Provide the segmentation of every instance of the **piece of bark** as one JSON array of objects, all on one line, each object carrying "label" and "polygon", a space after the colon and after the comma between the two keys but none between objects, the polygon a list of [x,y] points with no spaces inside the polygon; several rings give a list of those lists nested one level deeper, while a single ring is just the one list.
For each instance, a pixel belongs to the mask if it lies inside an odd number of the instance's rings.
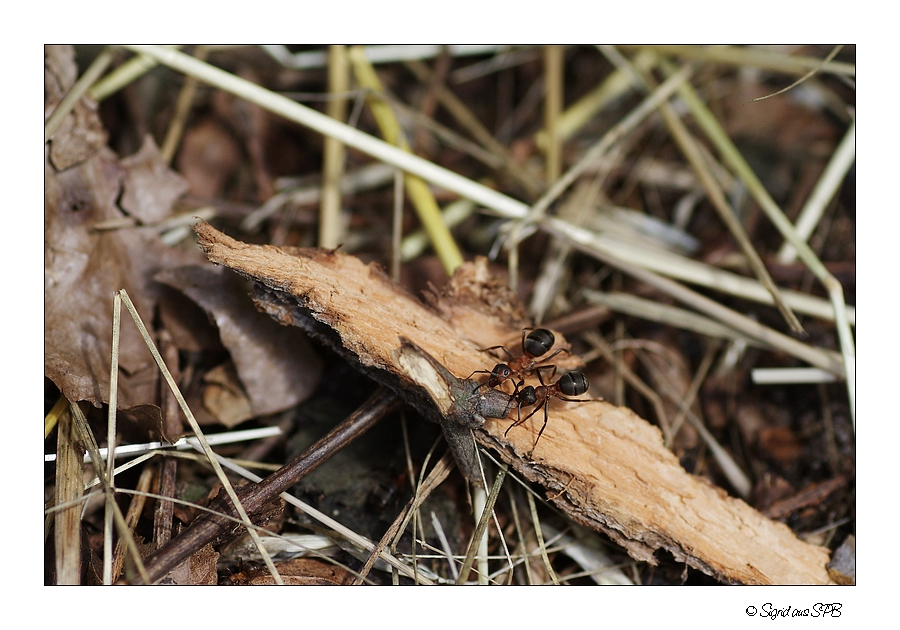
[{"label": "piece of bark", "polygon": [[[832,584],[825,567],[830,551],[798,539],[787,526],[770,520],[744,503],[683,470],[675,456],[663,446],[661,432],[628,409],[603,402],[571,404],[553,400],[549,422],[531,459],[525,459],[542,421],[542,413],[504,437],[511,420],[490,420],[474,430],[477,441],[497,452],[520,475],[547,488],[550,500],[576,522],[606,534],[624,547],[633,558],[656,565],[655,551],[665,548],[676,559],[724,582],[751,584]],[[504,342],[515,352],[523,323],[517,320],[515,301],[486,275],[486,260],[463,265],[452,278],[448,290],[433,298],[434,308],[427,307],[388,279],[376,265],[366,265],[352,256],[329,250],[291,250],[241,243],[200,222],[194,228],[209,259],[256,281],[254,296],[257,306],[282,323],[301,326],[362,366],[372,378],[392,388],[417,408],[434,416],[434,407],[394,364],[391,356],[402,335],[414,341],[460,378],[491,367],[497,360],[477,348]],[[556,363],[568,365],[578,357],[569,357]],[[488,295],[492,299],[480,302],[478,295]]]},{"label": "piece of bark", "polygon": [[829,575],[840,585],[856,585],[855,572],[855,537],[850,534],[835,552],[831,561],[826,565]]}]

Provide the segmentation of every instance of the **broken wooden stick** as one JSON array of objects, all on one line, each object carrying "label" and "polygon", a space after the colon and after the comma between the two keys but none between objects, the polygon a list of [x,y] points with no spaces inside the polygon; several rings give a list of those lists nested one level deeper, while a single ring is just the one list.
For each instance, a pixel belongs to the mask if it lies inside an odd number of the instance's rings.
[{"label": "broken wooden stick", "polygon": [[[521,476],[546,488],[550,500],[574,521],[610,536],[635,559],[656,564],[655,551],[665,549],[677,560],[725,582],[751,584],[833,584],[825,568],[830,556],[828,549],[799,540],[786,525],[768,519],[742,501],[686,472],[673,454],[664,447],[660,431],[628,409],[603,402],[575,406],[554,401],[549,424],[531,458],[526,458],[542,420],[533,419],[503,436],[512,419],[490,419],[472,429],[478,442],[494,451]],[[199,244],[210,260],[255,281],[253,298],[258,307],[283,324],[301,326],[434,420],[437,408],[394,362],[393,353],[404,336],[425,350],[459,379],[492,366],[496,359],[478,349],[500,343],[514,345],[526,323],[524,311],[510,291],[488,274],[485,259],[462,265],[439,295],[429,295],[427,306],[391,280],[375,265],[366,265],[353,256],[330,250],[281,248],[240,243],[202,222],[194,226]],[[563,368],[578,367],[579,358],[571,355],[557,362]]]}]

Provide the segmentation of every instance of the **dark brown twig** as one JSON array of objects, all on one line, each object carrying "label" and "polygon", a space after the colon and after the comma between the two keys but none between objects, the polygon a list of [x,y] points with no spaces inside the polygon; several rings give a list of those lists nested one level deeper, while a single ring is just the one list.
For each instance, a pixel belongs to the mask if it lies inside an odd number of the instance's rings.
[{"label": "dark brown twig", "polygon": [[[379,420],[400,406],[400,400],[395,394],[380,388],[355,412],[303,453],[261,482],[241,489],[241,502],[250,516],[260,512],[266,504],[280,495],[339,451],[367,431]],[[151,582],[155,582],[202,547],[211,542],[233,525],[232,521],[221,515],[203,515],[181,534],[146,560],[147,569]],[[233,507],[223,507],[223,512],[233,515]]]}]

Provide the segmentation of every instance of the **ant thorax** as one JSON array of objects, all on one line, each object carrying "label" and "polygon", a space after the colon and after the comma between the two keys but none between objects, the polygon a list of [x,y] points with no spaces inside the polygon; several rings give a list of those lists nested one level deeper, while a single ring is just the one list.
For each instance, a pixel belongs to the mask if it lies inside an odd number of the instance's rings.
[{"label": "ant thorax", "polygon": [[505,346],[500,345],[482,349],[482,352],[500,350],[505,354],[507,359],[506,363],[499,363],[489,372],[485,370],[478,370],[472,373],[469,378],[478,373],[485,373],[489,374],[488,380],[483,385],[487,387],[498,387],[508,380],[513,382],[516,392],[524,385],[525,379],[530,376],[544,374],[548,379],[552,379],[556,372],[556,366],[546,362],[562,352],[569,352],[564,348],[558,349],[548,356],[544,356],[550,351],[555,343],[555,335],[547,329],[527,329],[522,330],[522,354],[518,357],[513,355]]}]

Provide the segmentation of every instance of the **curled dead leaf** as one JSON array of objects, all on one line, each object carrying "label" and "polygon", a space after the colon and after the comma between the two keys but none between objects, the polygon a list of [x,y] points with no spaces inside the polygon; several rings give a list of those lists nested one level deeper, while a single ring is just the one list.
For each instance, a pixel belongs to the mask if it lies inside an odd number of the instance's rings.
[{"label": "curled dead leaf", "polygon": [[[321,375],[321,362],[304,334],[296,328],[280,325],[267,316],[257,311],[248,295],[247,289],[239,278],[225,269],[208,265],[193,265],[161,272],[155,279],[180,291],[203,309],[217,326],[222,344],[230,353],[237,375],[249,401],[253,416],[276,413],[304,401],[317,386]],[[232,422],[242,415],[224,414]]]},{"label": "curled dead leaf", "polygon": [[[115,293],[125,288],[144,320],[152,321],[158,289],[151,276],[166,267],[183,265],[198,259],[198,251],[185,252],[165,246],[154,231],[142,229],[94,230],[96,223],[121,221],[125,216],[117,204],[127,172],[111,148],[93,143],[89,151],[75,147],[71,156],[62,162],[57,159],[60,152],[66,153],[68,145],[81,143],[100,122],[95,111],[69,117],[80,131],[68,134],[56,132],[45,157],[45,374],[70,401],[89,401],[97,407],[109,400],[113,304]],[[158,370],[143,340],[123,309],[119,351],[118,404],[120,409],[159,402]],[[45,108],[52,111],[76,78],[72,47],[46,47]]]}]

